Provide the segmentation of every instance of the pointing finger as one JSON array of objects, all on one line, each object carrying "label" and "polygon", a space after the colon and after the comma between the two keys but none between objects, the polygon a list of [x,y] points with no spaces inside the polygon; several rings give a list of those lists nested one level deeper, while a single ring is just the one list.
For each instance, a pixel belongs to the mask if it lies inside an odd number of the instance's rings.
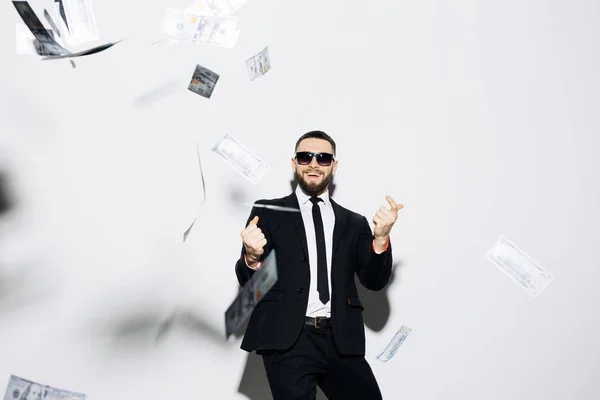
[{"label": "pointing finger", "polygon": [[390,205],[392,210],[395,209],[397,209],[397,205],[394,201],[391,196],[387,195],[386,194],[386,199]]}]

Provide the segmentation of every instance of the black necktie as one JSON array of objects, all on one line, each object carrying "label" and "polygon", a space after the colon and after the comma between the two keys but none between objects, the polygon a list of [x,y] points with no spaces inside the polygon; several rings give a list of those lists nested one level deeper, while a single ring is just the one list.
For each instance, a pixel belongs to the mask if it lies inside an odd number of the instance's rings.
[{"label": "black necktie", "polygon": [[313,203],[312,212],[315,231],[317,248],[317,257],[318,261],[317,266],[317,289],[319,293],[319,298],[322,303],[325,304],[330,300],[328,285],[327,265],[325,239],[323,221],[318,203],[323,200],[317,197],[311,197],[310,200]]}]

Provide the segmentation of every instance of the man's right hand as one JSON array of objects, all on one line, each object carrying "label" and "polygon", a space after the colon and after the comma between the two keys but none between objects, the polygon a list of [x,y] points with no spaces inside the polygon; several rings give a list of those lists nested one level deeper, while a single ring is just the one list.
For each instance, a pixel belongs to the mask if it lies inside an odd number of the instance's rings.
[{"label": "man's right hand", "polygon": [[264,252],[264,246],[266,245],[267,241],[261,230],[257,225],[260,217],[256,216],[249,222],[248,226],[240,233],[242,238],[247,260],[249,264],[253,264],[257,263]]}]

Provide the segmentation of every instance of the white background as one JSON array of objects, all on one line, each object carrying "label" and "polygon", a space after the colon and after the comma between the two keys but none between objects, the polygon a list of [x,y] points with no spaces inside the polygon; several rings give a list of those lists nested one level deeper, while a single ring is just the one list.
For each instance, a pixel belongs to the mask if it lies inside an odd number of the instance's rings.
[{"label": "white background", "polygon": [[[48,61],[15,53],[15,23],[22,22],[10,1],[0,4],[1,47],[0,104],[0,172],[6,174],[14,207],[0,217],[0,388],[14,375],[87,394],[89,399],[270,399],[261,360],[239,349],[240,337],[224,341],[223,313],[238,291],[234,269],[249,208],[239,203],[288,195],[292,173],[289,164],[297,138],[308,130],[323,129],[337,141],[339,164],[334,197],[340,204],[371,219],[387,193],[405,205],[392,232],[396,278],[383,292],[361,291],[367,327],[367,355],[386,399],[596,399],[600,397],[599,294],[600,266],[597,255],[600,208],[599,110],[600,102],[599,6],[596,0],[559,1],[519,0],[384,2],[251,0],[234,15],[240,17],[241,36],[233,49],[197,44],[155,45],[166,7],[186,8],[189,1],[153,2],[104,0],[93,2],[100,40],[87,46],[129,37],[104,53],[78,59],[74,70],[66,60]],[[505,235],[555,277],[539,298],[532,298],[484,257],[501,235]],[[237,138],[272,166],[257,186],[248,182],[210,150],[224,133]],[[221,74],[211,99],[200,97],[186,88],[197,63]],[[273,69],[250,83],[244,61],[268,45]],[[413,330],[393,359],[385,364],[374,359],[403,324]],[[202,194],[195,144],[199,143],[208,197],[185,245],[181,236],[195,217]],[[156,332],[179,309],[163,336]],[[33,1],[37,12],[52,1]]]}]

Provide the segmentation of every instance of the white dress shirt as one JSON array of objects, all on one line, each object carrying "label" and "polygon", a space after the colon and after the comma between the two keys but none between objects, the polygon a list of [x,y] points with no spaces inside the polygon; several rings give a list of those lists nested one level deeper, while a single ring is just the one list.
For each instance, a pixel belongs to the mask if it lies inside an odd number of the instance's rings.
[{"label": "white dress shirt", "polygon": [[319,196],[323,201],[318,203],[322,217],[325,240],[327,267],[327,271],[330,300],[326,304],[322,304],[319,298],[319,294],[317,288],[317,269],[318,259],[317,252],[316,237],[312,213],[313,204],[310,200],[311,196],[303,192],[299,185],[294,192],[297,196],[306,233],[307,241],[308,257],[310,269],[310,284],[307,311],[305,316],[314,317],[331,317],[331,311],[332,285],[331,275],[333,234],[335,222],[335,216],[330,199],[328,190]]}]

